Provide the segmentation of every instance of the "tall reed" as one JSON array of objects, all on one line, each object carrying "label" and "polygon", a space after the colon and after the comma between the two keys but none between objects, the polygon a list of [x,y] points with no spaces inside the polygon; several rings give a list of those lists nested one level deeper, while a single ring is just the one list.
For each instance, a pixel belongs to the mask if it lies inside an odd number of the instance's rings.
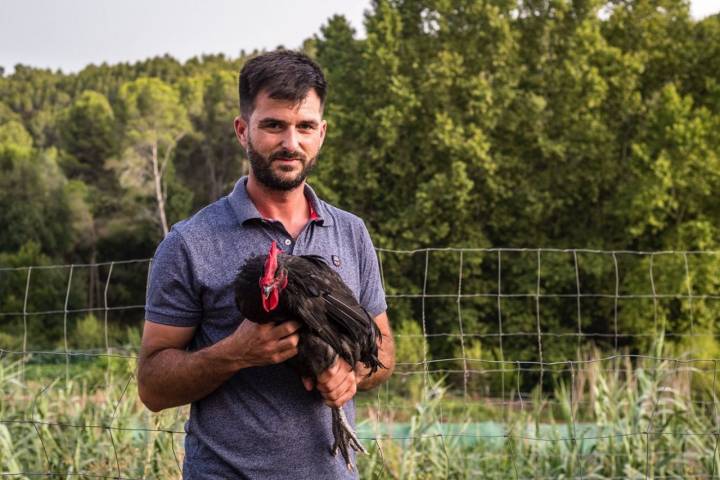
[{"label": "tall reed", "polygon": [[[390,392],[374,401],[359,401],[359,426],[370,453],[357,459],[362,478],[419,480],[445,478],[547,479],[562,478],[606,479],[629,478],[720,478],[720,458],[718,454],[718,407],[715,362],[686,362],[624,356],[605,359],[594,349],[569,366],[569,373],[557,377],[553,393],[543,395],[536,389],[530,399],[488,407],[486,399],[455,397],[439,378],[433,381],[416,402]],[[72,478],[99,476],[130,478],[179,478],[182,461],[183,426],[187,408],[152,414],[138,400],[132,360],[88,364],[68,376],[30,364],[11,363],[2,358],[0,365],[0,473],[16,478],[36,478],[38,474]],[[447,408],[465,402],[467,409],[463,421],[448,423]],[[496,423],[479,422],[477,403],[483,404],[483,416],[495,416]],[[410,413],[389,406],[404,402]],[[517,396],[517,392],[509,392],[508,400]]]}]

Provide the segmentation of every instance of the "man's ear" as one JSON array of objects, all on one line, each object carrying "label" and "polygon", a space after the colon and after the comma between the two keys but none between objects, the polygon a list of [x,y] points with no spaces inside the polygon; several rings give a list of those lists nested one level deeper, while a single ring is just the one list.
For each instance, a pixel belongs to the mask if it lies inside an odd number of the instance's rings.
[{"label": "man's ear", "polygon": [[321,147],[324,142],[327,130],[327,122],[326,120],[322,120],[320,127]]},{"label": "man's ear", "polygon": [[234,120],[234,128],[238,142],[242,145],[245,150],[247,150],[248,144],[248,132],[249,126],[245,119],[241,116],[237,116]]}]

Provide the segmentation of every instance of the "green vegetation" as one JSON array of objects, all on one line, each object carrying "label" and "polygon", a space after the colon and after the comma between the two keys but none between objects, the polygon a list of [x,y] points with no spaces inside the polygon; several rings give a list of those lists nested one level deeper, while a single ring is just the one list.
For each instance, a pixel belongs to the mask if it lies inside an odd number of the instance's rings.
[{"label": "green vegetation", "polygon": [[[597,351],[583,363],[576,364],[571,382],[558,381],[551,396],[541,396],[538,390],[526,401],[486,407],[484,416],[467,407],[475,404],[453,396],[438,379],[415,396],[372,394],[359,398],[360,435],[371,453],[358,459],[361,478],[435,479],[440,478],[710,478],[720,470],[715,421],[718,398],[707,388],[690,395],[689,377],[695,375],[715,376],[714,362],[679,367],[671,361],[644,360],[635,365],[626,359],[601,360]],[[34,364],[4,363],[0,369],[0,461],[8,472],[28,472],[19,478],[29,478],[31,472],[46,472],[66,476],[72,474],[150,478],[179,478],[178,464],[182,462],[184,409],[152,414],[139,402],[133,374],[134,359],[113,358],[80,363],[67,382],[54,372]],[[466,407],[449,414],[453,404]],[[496,422],[480,422],[484,418],[494,418]],[[509,390],[507,400],[517,393]]]},{"label": "green vegetation", "polygon": [[[364,218],[379,248],[413,250],[428,247],[523,247],[594,248],[606,250],[718,250],[720,163],[720,18],[693,21],[685,0],[580,1],[476,0],[459,2],[376,0],[366,18],[367,37],[360,40],[344,18],[333,17],[302,47],[323,65],[331,86],[326,112],[330,131],[312,184],[324,198]],[[168,56],[131,64],[90,66],[73,75],[18,65],[13,74],[0,76],[0,223],[0,263],[4,266],[85,263],[149,257],[168,226],[224,194],[247,168],[235,139],[231,121],[237,111],[236,77],[248,54],[235,59],[212,54],[181,63]],[[692,302],[677,299],[660,302],[658,313],[639,302],[618,305],[627,321],[618,326],[627,335],[656,331],[661,318],[670,333],[690,334],[689,311],[693,308],[693,332],[715,336],[717,312],[711,298]],[[719,267],[714,257],[690,258],[689,276],[681,256],[655,261],[667,294],[718,291]],[[390,294],[422,291],[425,266],[421,255],[387,254],[383,266]],[[69,309],[102,308],[109,267],[75,269],[69,301]],[[497,254],[464,255],[462,293],[497,292]],[[576,293],[573,256],[544,254],[542,260],[542,292]],[[536,291],[537,261],[532,252],[503,258],[504,292]],[[57,270],[39,293],[40,273],[32,279],[27,312],[64,309],[68,272]],[[613,258],[586,254],[578,258],[583,293],[613,292]],[[142,305],[146,268],[114,270],[109,305]],[[439,252],[431,255],[427,293],[457,293],[459,255]],[[462,304],[467,333],[497,333],[497,305],[469,300]],[[650,258],[619,258],[623,294],[647,293]],[[0,271],[2,312],[22,312],[27,272]],[[427,303],[427,333],[448,333],[457,328],[457,305],[439,300]],[[543,303],[543,331],[577,331],[573,305],[550,301]],[[608,335],[615,306],[590,299],[583,306],[582,330]],[[517,301],[502,304],[515,331],[535,331],[535,314]],[[409,297],[390,300],[395,325],[420,319],[422,303]],[[45,348],[56,346],[58,318],[34,322],[30,337]],[[528,337],[504,345],[506,358],[538,357],[535,339]],[[428,352],[431,358],[452,357],[459,347],[443,337],[432,337]],[[139,310],[113,314],[111,324],[139,326]],[[617,345],[644,352],[652,338],[626,337]],[[4,333],[17,340],[21,331],[16,317],[0,317]],[[500,359],[499,345],[471,345],[486,358]],[[578,344],[570,342],[556,350],[554,359],[568,358]],[[70,328],[81,317],[70,316]]]},{"label": "green vegetation", "polygon": [[[583,476],[587,478],[718,475],[715,364],[692,361],[720,358],[719,328],[720,256],[720,244],[720,16],[694,21],[684,0],[374,0],[366,18],[367,38],[359,38],[343,17],[333,17],[302,47],[324,67],[331,87],[326,108],[328,136],[311,184],[327,200],[364,218],[378,248],[401,365],[389,385],[367,397],[362,411],[371,428],[409,428],[411,440],[384,440],[360,465],[368,477],[425,478]],[[181,63],[167,55],[132,64],[89,66],[75,75],[18,65],[12,75],[0,74],[0,268],[0,297],[0,350],[125,351],[139,339],[148,262],[102,263],[151,257],[166,228],[226,193],[248,168],[231,126],[237,111],[237,73],[249,54],[233,58],[210,54]],[[153,429],[181,430],[181,414],[149,415],[136,400],[126,361],[112,356],[104,365],[84,356],[34,355],[21,370],[16,352],[3,355],[0,412],[0,463],[11,471],[117,473],[127,476],[172,477],[177,471],[170,435]],[[580,438],[538,442],[528,438],[537,424],[596,424],[592,442]],[[464,436],[437,436],[439,425],[469,425],[493,420],[507,429],[500,439],[463,442]],[[597,251],[472,250],[490,247],[585,248]],[[602,359],[620,352],[632,355],[625,365]],[[669,364],[641,358],[649,353],[678,360]],[[121,430],[86,427],[108,424],[114,417]],[[637,255],[623,250],[667,253]],[[52,424],[22,423],[31,418]],[[80,429],[51,423],[87,425]]]}]

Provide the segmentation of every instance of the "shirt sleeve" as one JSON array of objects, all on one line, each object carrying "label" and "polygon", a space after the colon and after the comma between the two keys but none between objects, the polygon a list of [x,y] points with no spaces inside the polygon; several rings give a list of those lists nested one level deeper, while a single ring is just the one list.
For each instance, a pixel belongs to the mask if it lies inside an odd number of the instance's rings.
[{"label": "shirt sleeve", "polygon": [[373,318],[387,310],[387,305],[380,272],[378,257],[367,229],[363,222],[361,225],[361,235],[359,263],[360,265],[360,303],[370,314]]},{"label": "shirt sleeve", "polygon": [[172,229],[158,247],[152,262],[148,283],[148,287],[145,310],[146,320],[162,324],[182,327],[197,326],[202,318],[202,306],[199,286],[196,281],[193,271],[190,253],[180,234]]}]

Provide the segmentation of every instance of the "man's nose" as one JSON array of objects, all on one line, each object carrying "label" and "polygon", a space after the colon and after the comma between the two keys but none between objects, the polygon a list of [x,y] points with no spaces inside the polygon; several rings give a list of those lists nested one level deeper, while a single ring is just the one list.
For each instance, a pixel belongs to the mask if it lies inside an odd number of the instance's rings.
[{"label": "man's nose", "polygon": [[299,137],[298,133],[294,127],[290,127],[285,130],[284,135],[282,141],[282,146],[287,150],[291,152],[296,151],[299,147]]}]

